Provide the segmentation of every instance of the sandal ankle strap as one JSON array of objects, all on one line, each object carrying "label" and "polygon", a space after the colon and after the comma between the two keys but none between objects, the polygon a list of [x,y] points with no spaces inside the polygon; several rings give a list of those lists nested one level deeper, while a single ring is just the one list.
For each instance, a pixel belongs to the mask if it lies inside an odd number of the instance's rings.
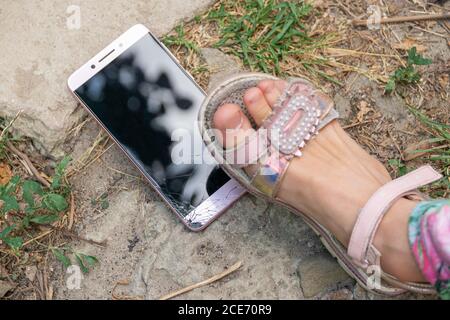
[{"label": "sandal ankle strap", "polygon": [[443,176],[434,170],[431,166],[427,165],[419,168],[401,177],[391,181],[378,189],[369,199],[364,207],[361,209],[358,217],[352,232],[348,248],[348,254],[354,261],[358,265],[364,269],[371,265],[378,265],[381,255],[377,249],[373,246],[373,242],[376,231],[384,215],[396,200],[409,194],[417,194],[416,189],[439,179]]}]

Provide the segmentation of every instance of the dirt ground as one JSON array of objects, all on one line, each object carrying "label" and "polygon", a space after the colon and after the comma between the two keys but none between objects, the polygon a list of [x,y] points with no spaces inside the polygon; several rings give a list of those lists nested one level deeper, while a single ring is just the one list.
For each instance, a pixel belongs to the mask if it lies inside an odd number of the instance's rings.
[{"label": "dirt ground", "polygon": [[[11,256],[0,251],[0,279],[14,283],[4,296],[10,299],[154,299],[222,272],[237,262],[242,261],[242,268],[222,280],[180,296],[187,299],[381,299],[385,298],[366,292],[344,273],[301,219],[280,208],[274,207],[248,194],[202,233],[189,232],[164,205],[155,192],[145,184],[137,171],[90,117],[86,113],[64,139],[61,150],[74,159],[66,174],[71,190],[70,207],[61,226],[66,228],[70,216],[74,223],[70,235],[59,234],[44,244],[49,246],[64,245],[97,258],[99,262],[77,282],[72,269],[66,269],[45,249],[27,252],[28,259],[18,258],[16,263]],[[376,30],[353,26],[350,21],[357,18],[367,18],[368,6],[377,4],[386,16],[422,14],[449,10],[450,3],[440,4],[417,0],[373,1],[335,1],[313,0],[313,14],[304,22],[313,36],[333,35],[326,44],[283,63],[278,75],[282,77],[298,75],[308,78],[333,97],[343,126],[365,149],[384,163],[394,177],[423,163],[431,163],[446,175],[446,179],[426,190],[435,196],[447,197],[450,187],[449,140],[435,140],[449,130],[450,24],[446,21],[413,22],[385,25]],[[226,48],[213,48],[219,36],[217,30],[208,19],[195,19],[183,24],[184,39],[196,45],[199,50],[189,50],[182,43],[168,46],[206,90],[229,74],[252,69]],[[394,94],[385,94],[384,89],[390,75],[400,67],[405,66],[407,50],[415,46],[424,57],[432,59],[432,65],[417,67],[423,77],[418,84],[400,85]],[[32,143],[27,140],[18,144],[40,171],[52,175],[55,160],[35,151]],[[310,57],[326,59],[315,67],[319,72],[307,72],[295,59],[312,59]],[[426,299],[435,297],[406,294],[398,297],[408,299]],[[220,1],[208,10],[215,10],[223,3],[231,7],[230,1]],[[9,165],[14,169],[21,166],[21,162],[17,160]],[[424,148],[430,151],[413,153]],[[243,9],[236,5],[236,13]]]}]

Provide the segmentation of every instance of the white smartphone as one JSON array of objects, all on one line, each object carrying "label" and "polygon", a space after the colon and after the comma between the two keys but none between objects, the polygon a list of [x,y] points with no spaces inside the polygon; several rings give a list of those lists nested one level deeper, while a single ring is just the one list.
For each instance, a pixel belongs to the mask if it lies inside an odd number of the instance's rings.
[{"label": "white smartphone", "polygon": [[[143,25],[136,25],[123,34],[71,75],[68,80],[68,86],[78,100],[108,133],[160,195],[169,207],[183,222],[190,229],[196,231],[202,230],[245,193],[244,189],[221,170],[206,149],[200,136],[196,121],[199,108],[206,94],[180,65],[177,60],[163,44]],[[174,148],[180,147],[180,142],[190,146],[196,151],[182,157],[184,161],[174,158]],[[180,133],[188,134],[189,143],[180,141]],[[198,152],[202,153],[202,161],[198,161]]]}]

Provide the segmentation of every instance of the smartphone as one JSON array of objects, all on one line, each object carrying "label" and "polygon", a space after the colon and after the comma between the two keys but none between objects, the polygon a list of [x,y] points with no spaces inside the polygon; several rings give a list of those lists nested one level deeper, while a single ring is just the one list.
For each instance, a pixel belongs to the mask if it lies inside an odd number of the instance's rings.
[{"label": "smartphone", "polygon": [[[159,194],[172,211],[176,214],[189,229],[196,231],[202,230],[245,193],[244,189],[220,169],[202,141],[197,124],[197,113],[206,95],[190,75],[181,67],[177,60],[163,44],[143,25],[136,25],[127,31],[71,75],[68,80],[68,86],[76,98],[108,133],[140,171],[148,182]],[[180,154],[180,145],[185,147]]]}]

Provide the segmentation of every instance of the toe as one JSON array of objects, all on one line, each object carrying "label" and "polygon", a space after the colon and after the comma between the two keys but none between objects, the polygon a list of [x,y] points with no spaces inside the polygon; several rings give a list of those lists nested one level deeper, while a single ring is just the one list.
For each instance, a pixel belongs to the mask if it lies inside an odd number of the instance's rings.
[{"label": "toe", "polygon": [[260,89],[256,87],[252,87],[245,92],[244,98],[244,102],[250,114],[258,126],[261,125],[264,120],[269,116],[271,112],[271,108],[269,104],[266,100],[263,93]]},{"label": "toe", "polygon": [[258,84],[258,88],[263,92],[264,96],[270,107],[273,107],[276,102],[284,89],[287,83],[283,80],[263,80]]},{"label": "toe", "polygon": [[253,132],[251,124],[249,120],[242,111],[238,105],[234,104],[224,104],[218,108],[214,115],[213,122],[214,126],[218,131],[217,137],[225,148],[229,148],[234,146],[241,142],[245,137]]}]

